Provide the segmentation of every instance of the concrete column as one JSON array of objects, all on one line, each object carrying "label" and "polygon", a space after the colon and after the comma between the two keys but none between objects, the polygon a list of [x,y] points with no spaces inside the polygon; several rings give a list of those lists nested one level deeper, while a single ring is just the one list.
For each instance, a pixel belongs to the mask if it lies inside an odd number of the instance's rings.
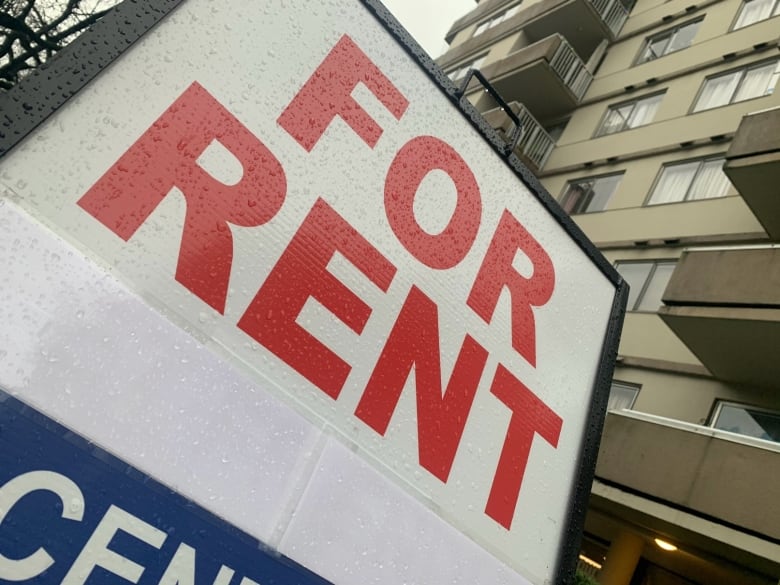
[{"label": "concrete column", "polygon": [[607,553],[603,566],[598,575],[600,585],[629,585],[644,548],[644,539],[635,533],[624,529],[612,543]]}]

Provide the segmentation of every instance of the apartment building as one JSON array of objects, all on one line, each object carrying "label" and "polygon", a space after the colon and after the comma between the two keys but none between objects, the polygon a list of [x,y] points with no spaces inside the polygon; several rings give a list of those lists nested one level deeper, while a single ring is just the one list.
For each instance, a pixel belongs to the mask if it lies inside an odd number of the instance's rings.
[{"label": "apartment building", "polygon": [[455,22],[446,36],[451,48],[436,61],[458,85],[477,67],[514,111],[521,129],[474,80],[465,95],[515,151],[632,286],[582,544],[582,565],[604,585],[777,584],[780,577],[780,123],[780,0],[551,0],[478,0],[473,10]]}]

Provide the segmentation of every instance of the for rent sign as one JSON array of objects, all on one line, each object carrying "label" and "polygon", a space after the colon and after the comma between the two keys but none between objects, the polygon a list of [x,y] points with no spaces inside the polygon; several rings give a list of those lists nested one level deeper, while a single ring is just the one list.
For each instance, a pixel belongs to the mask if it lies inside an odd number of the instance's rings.
[{"label": "for rent sign", "polygon": [[[487,498],[485,513],[509,530],[535,434],[556,448],[563,420],[495,356],[494,373],[485,372],[490,352],[474,338],[480,335],[459,323],[441,323],[439,305],[423,281],[412,280],[400,307],[370,306],[327,268],[337,253],[358,270],[359,276],[387,294],[401,266],[369,240],[395,238],[406,253],[405,262],[445,273],[459,265],[474,247],[480,229],[483,203],[477,178],[453,146],[435,136],[415,136],[401,146],[385,172],[383,190],[375,199],[388,221],[382,234],[362,233],[319,194],[299,225],[291,226],[289,241],[237,322],[235,335],[246,334],[332,400],[338,400],[354,365],[298,322],[307,302],[315,301],[359,339],[374,311],[390,326],[379,332],[380,344],[367,380],[360,380],[362,391],[353,416],[384,437],[408,380],[416,397],[417,438],[420,465],[443,483],[447,483],[480,383],[511,412],[504,439],[494,447],[501,452]],[[127,242],[175,187],[181,192],[186,206],[174,279],[219,315],[224,315],[233,264],[233,237],[229,225],[258,229],[276,216],[288,197],[284,166],[268,147],[199,84],[193,83],[77,202],[79,206]],[[510,331],[511,349],[532,366],[536,366],[536,326],[533,307],[544,307],[555,290],[555,270],[549,254],[506,208],[492,234],[482,234],[490,241],[465,299],[457,299],[459,312],[471,311],[488,326],[493,320],[502,290],[508,290],[509,302],[504,319]],[[350,95],[361,80],[396,118],[401,118],[409,102],[347,35],[341,38],[276,121],[307,151],[312,151],[337,116],[345,119],[369,149],[374,146],[384,131]],[[425,178],[436,170],[450,179],[455,195],[449,223],[437,234],[420,227],[414,211],[415,197]],[[218,181],[198,164],[198,158],[217,140],[242,167],[243,175],[234,185]],[[441,325],[454,329],[453,341],[463,338],[448,377],[442,378]],[[519,253],[531,264],[528,277],[512,265]],[[266,237],[257,229],[258,249]]]},{"label": "for rent sign", "polygon": [[[549,582],[558,574],[575,494],[592,461],[581,461],[599,375],[610,372],[604,360],[617,342],[609,328],[616,304],[616,278],[570,225],[549,210],[537,188],[531,191],[433,78],[386,29],[373,4],[291,2],[259,8],[252,2],[216,6],[205,0],[188,0],[168,16],[0,162],[5,198],[73,243],[154,308],[251,377],[262,391],[288,402],[320,433],[334,436],[433,511],[534,583]],[[97,442],[148,472],[116,433]],[[46,411],[45,391],[22,387],[20,396]],[[205,408],[192,424],[207,424],[213,415]],[[225,486],[242,478],[237,468],[227,475]],[[198,503],[223,516],[219,504]],[[186,393],[164,398],[186,403]],[[155,471],[158,481],[175,482]],[[257,461],[271,471],[275,462]],[[150,358],[126,355],[128,362]]]}]

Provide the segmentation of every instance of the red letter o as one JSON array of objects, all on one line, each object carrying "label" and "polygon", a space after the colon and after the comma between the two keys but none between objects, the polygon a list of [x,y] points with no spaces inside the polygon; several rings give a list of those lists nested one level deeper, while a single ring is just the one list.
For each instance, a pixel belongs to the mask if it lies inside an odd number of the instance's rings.
[{"label": "red letter o", "polygon": [[[395,234],[407,250],[427,266],[438,269],[449,269],[462,261],[474,242],[480,224],[482,207],[479,189],[475,177],[464,160],[450,145],[432,136],[420,136],[409,141],[398,152],[389,169],[385,184],[385,209],[388,220]],[[414,216],[413,205],[419,187],[425,177],[434,169],[443,170],[453,181],[457,191],[457,202],[455,210],[447,226],[439,234],[431,235],[422,229]]]}]

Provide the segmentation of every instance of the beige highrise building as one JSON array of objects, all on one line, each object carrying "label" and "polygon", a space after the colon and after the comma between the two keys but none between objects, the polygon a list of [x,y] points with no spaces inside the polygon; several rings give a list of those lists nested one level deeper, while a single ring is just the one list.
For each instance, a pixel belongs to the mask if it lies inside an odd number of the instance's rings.
[{"label": "beige highrise building", "polygon": [[[639,0],[633,5],[613,0],[483,0],[452,26],[447,36],[451,48],[436,61],[459,84],[472,66],[483,73],[520,118],[523,128],[515,151],[632,286],[582,546],[582,562],[604,585],[777,584],[780,577],[780,86],[780,0]],[[518,137],[513,122],[475,81],[465,94],[508,142]],[[663,550],[655,538],[676,546],[676,550]]]}]

